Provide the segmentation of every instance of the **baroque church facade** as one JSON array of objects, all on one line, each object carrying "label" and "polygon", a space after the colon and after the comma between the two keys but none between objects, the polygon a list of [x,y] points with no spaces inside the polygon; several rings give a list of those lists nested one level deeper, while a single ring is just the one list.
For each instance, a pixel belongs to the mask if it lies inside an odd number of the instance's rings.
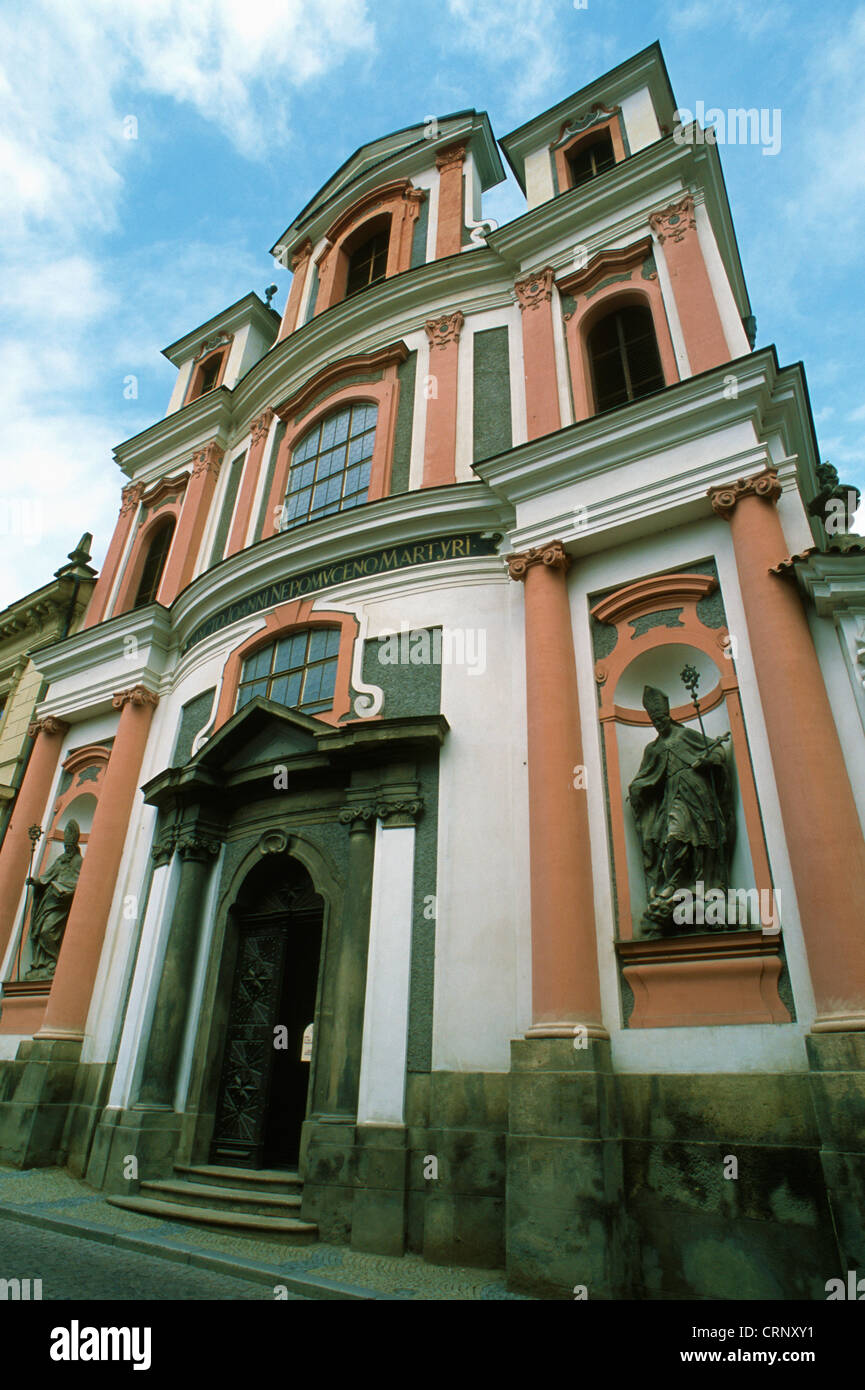
[{"label": "baroque church facade", "polygon": [[[361,147],[297,215],[272,251],[293,273],[283,315],[251,293],[165,350],[178,373],[166,416],[115,450],[123,481],[117,526],[80,628],[31,654],[48,691],[37,708],[33,748],[0,855],[0,1161],[23,1167],[63,1163],[122,1206],[231,1230],[508,1270],[511,1288],[552,1297],[822,1298],[826,1280],[865,1265],[865,929],[865,695],[862,660],[865,554],[847,529],[854,501],[819,457],[803,370],[756,341],[718,150],[680,126],[662,55],[655,44],[497,143],[485,114],[463,110]],[[483,217],[483,193],[503,180],[505,156],[526,198],[526,212],[501,228]]]}]

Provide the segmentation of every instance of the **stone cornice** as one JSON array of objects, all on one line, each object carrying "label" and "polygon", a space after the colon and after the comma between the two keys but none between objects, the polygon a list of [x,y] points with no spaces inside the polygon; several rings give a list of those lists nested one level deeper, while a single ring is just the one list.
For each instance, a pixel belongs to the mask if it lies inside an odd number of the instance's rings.
[{"label": "stone cornice", "polygon": [[589,257],[613,243],[631,242],[647,234],[649,213],[691,193],[696,202],[705,201],[740,315],[751,313],[717,146],[677,145],[671,135],[628,157],[617,166],[615,178],[598,180],[545,201],[487,235],[487,245],[514,268],[544,260],[553,266],[560,277],[574,267],[574,247],[586,247]]},{"label": "stone cornice", "polygon": [[[516,509],[517,521],[509,536],[515,550],[539,545],[554,533],[577,552],[597,548],[611,528],[621,536],[629,528],[655,529],[654,517],[666,516],[666,525],[712,516],[707,489],[776,466],[784,489],[796,489],[797,463],[804,496],[812,490],[816,456],[800,367],[778,369],[773,349],[765,349],[671,387],[650,399],[579,422],[475,465],[475,472]],[[711,459],[693,451],[712,432],[728,431],[745,423],[753,429],[754,443]],[[574,485],[602,474],[605,479],[600,495],[597,481],[587,491],[590,501],[577,517]],[[675,468],[665,466],[651,479],[641,472],[646,456],[665,454],[676,461]],[[788,452],[785,460],[772,460],[765,439],[778,432]],[[732,372],[739,390],[735,400],[724,397],[724,378]],[[522,524],[522,504],[530,502],[530,523]]]},{"label": "stone cornice", "polygon": [[163,355],[176,366],[182,365],[197,353],[203,341],[219,337],[220,333],[232,334],[247,324],[252,323],[266,336],[270,334],[275,339],[279,326],[279,315],[263,303],[255,293],[251,292],[238,301],[196,328],[163,350]]},{"label": "stone cornice", "polygon": [[652,239],[647,237],[622,248],[614,248],[600,251],[581,269],[573,271],[558,278],[557,285],[560,292],[575,297],[591,288],[595,283],[609,274],[638,266],[644,262],[652,251]]},{"label": "stone cornice", "polygon": [[337,388],[340,381],[347,376],[360,372],[371,372],[405,361],[410,352],[402,341],[397,341],[372,352],[350,356],[328,364],[317,372],[297,391],[280,402],[275,412],[281,419],[286,420],[304,411],[305,406],[316,396],[330,387]]},{"label": "stone cornice", "polygon": [[232,410],[232,393],[228,388],[220,386],[152,425],[138,435],[116,447],[113,452],[115,459],[124,473],[147,486],[152,486],[169,470],[188,463],[193,451],[214,439],[224,448],[231,432]]},{"label": "stone cornice", "polygon": [[865,551],[844,552],[840,551],[816,552],[794,560],[793,568],[799,585],[813,602],[819,616],[830,618],[839,612],[852,611],[865,615]]}]

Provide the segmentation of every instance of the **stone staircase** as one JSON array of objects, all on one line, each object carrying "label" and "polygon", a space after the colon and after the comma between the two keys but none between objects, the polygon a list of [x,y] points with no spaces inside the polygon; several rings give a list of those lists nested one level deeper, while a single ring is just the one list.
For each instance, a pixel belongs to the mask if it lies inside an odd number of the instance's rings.
[{"label": "stone staircase", "polygon": [[297,1173],[280,1170],[251,1170],[213,1165],[191,1166],[177,1165],[174,1179],[144,1181],[134,1196],[107,1196],[107,1201],[117,1207],[172,1221],[185,1221],[209,1230],[289,1244],[307,1244],[318,1240],[318,1226],[300,1219],[302,1181]]}]

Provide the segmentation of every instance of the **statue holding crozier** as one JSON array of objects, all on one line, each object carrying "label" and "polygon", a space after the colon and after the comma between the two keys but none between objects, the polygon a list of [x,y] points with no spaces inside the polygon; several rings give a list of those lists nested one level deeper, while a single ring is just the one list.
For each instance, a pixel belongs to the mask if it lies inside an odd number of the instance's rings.
[{"label": "statue holding crozier", "polygon": [[630,784],[628,796],[641,843],[649,899],[642,923],[642,935],[648,937],[695,930],[693,924],[677,925],[673,915],[679,901],[675,895],[684,888],[694,894],[700,881],[706,894],[711,889],[727,891],[734,826],[734,815],[727,759],[723,745],[729,734],[713,740],[686,728],[671,718],[668,696],[661,690],[646,686],[642,702],[658,735],[645,748],[638,773]]},{"label": "statue holding crozier", "polygon": [[64,830],[64,851],[40,877],[28,877],[27,884],[33,888],[33,908],[31,916],[30,941],[32,952],[32,962],[25,978],[29,980],[51,980],[54,975],[65,930],[83,861],[79,848],[80,829],[76,820],[70,820]]}]

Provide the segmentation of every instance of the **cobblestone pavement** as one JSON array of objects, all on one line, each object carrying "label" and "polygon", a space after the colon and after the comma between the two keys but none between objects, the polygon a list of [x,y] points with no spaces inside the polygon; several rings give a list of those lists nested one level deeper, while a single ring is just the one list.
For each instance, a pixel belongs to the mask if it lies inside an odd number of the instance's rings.
[{"label": "cobblestone pavement", "polygon": [[[109,1206],[102,1195],[61,1168],[18,1170],[0,1166],[0,1231],[44,1229],[47,1242],[56,1238],[87,1234],[90,1249],[98,1243],[104,1251],[106,1271],[116,1259],[120,1270],[127,1254],[158,1252],[163,1272],[169,1261],[186,1269],[194,1287],[205,1267],[226,1279],[264,1285],[264,1296],[274,1298],[274,1286],[283,1283],[289,1292],[316,1298],[390,1298],[420,1300],[527,1300],[507,1290],[504,1269],[489,1270],[428,1264],[415,1254],[398,1257],[372,1255],[321,1242],[301,1247],[202,1230],[188,1223],[167,1221]],[[255,1294],[171,1293],[156,1295],[168,1298],[259,1297]],[[64,1297],[97,1298],[122,1297],[117,1294],[78,1292]],[[28,1270],[6,1272],[0,1267],[0,1277],[27,1277]],[[62,1226],[61,1232],[45,1229],[57,1222]]]},{"label": "cobblestone pavement", "polygon": [[[30,1279],[31,1299],[34,1279],[41,1280],[41,1301],[112,1300],[247,1300],[272,1301],[272,1291],[262,1284],[183,1264],[171,1263],[155,1256],[38,1228],[0,1217],[0,1279]],[[287,1295],[296,1301],[306,1301],[302,1295]]]}]

